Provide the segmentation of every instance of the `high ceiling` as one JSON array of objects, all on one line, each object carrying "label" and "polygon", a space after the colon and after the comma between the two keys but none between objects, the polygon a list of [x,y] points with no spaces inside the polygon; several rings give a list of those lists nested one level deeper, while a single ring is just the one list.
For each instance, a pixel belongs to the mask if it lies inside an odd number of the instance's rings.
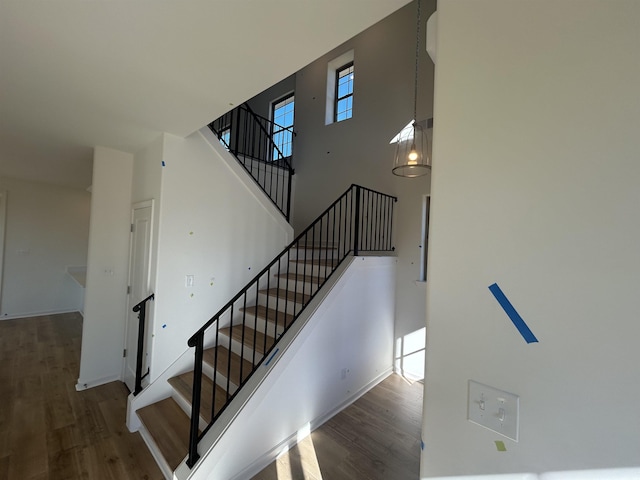
[{"label": "high ceiling", "polygon": [[5,0],[0,0],[0,175],[84,188],[91,183],[93,146],[100,145],[134,153],[164,131],[185,137],[231,108],[279,81],[406,4],[407,0]]}]

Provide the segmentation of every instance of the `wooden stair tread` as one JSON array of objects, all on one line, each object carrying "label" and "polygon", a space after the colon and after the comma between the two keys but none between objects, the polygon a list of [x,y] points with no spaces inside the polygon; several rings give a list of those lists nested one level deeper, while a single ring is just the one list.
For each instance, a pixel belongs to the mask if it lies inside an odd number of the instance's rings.
[{"label": "wooden stair tread", "polygon": [[172,471],[176,469],[188,453],[188,447],[190,426],[190,422],[189,418],[175,401],[171,397],[138,410],[137,413],[148,432],[152,436],[164,458]]},{"label": "wooden stair tread", "polygon": [[[200,412],[201,417],[210,424],[212,417],[213,382],[207,375],[202,375],[201,389]],[[172,378],[168,380],[169,384],[191,405],[193,386],[193,372],[187,372],[183,374]],[[217,414],[225,405],[227,398],[225,390],[216,384],[215,403],[215,413]]]},{"label": "wooden stair tread", "polygon": [[267,308],[262,305],[252,306],[241,309],[241,311],[245,311],[249,316],[256,316],[262,319],[277,325],[281,328],[284,318],[285,326],[290,325],[294,318],[293,314],[288,314],[284,312],[276,310],[272,308]]},{"label": "wooden stair tread", "polygon": [[288,272],[290,273],[285,273],[274,275],[278,277],[294,281],[317,284],[325,278],[320,278],[316,275],[303,275],[302,273]]},{"label": "wooden stair tread", "polygon": [[[266,349],[269,349],[275,341],[273,337],[264,334],[253,329],[248,326],[234,325],[233,328],[228,327],[220,329],[220,332],[227,336],[232,336],[232,339],[240,343],[244,343],[245,347],[250,348],[263,355],[265,351],[265,342],[266,344]],[[254,346],[254,340],[255,342],[255,349]]]},{"label": "wooden stair tread", "polygon": [[[240,369],[241,361],[240,356],[230,351],[224,346],[218,346],[204,350],[203,355],[203,361],[215,368],[219,373],[226,377],[227,377],[229,369],[229,357],[230,359],[230,371],[229,380],[237,386],[241,383],[240,376]],[[252,363],[245,359],[242,359],[242,380],[246,379],[252,370]],[[216,348],[218,351],[217,366],[214,367]],[[259,360],[256,357],[256,362]]]},{"label": "wooden stair tread", "polygon": [[296,292],[280,288],[271,288],[269,289],[260,290],[259,293],[295,302],[301,304],[306,304],[312,296],[300,292]]}]

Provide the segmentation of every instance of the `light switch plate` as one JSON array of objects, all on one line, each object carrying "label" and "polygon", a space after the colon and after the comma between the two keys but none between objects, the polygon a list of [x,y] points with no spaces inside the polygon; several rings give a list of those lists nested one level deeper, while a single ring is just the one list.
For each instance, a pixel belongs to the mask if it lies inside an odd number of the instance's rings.
[{"label": "light switch plate", "polygon": [[470,380],[469,379],[468,392],[468,420],[498,433],[517,442],[519,437],[519,396]]}]

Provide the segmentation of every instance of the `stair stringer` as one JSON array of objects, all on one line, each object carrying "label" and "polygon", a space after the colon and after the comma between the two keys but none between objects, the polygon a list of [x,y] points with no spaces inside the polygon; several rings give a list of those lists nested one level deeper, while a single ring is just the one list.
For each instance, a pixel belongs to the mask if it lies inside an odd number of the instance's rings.
[{"label": "stair stringer", "polygon": [[359,397],[393,371],[393,351],[395,276],[396,259],[392,257],[348,257],[281,340],[277,348],[253,376],[201,441],[199,447],[201,458],[191,471],[183,461],[174,473],[175,480],[223,480],[249,478],[275,459],[278,453],[304,436]]}]

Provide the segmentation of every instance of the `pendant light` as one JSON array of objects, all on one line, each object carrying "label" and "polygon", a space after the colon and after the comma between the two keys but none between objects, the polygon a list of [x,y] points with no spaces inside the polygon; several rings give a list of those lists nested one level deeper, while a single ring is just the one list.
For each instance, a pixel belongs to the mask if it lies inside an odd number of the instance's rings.
[{"label": "pendant light", "polygon": [[418,67],[420,47],[421,0],[417,0],[417,16],[416,39],[415,62],[414,91],[414,110],[413,123],[411,128],[405,129],[399,134],[396,144],[396,151],[394,161],[393,174],[399,176],[412,178],[424,175],[430,171],[431,167],[431,160],[428,154],[428,141],[425,128],[416,122],[417,112],[418,72]]}]

